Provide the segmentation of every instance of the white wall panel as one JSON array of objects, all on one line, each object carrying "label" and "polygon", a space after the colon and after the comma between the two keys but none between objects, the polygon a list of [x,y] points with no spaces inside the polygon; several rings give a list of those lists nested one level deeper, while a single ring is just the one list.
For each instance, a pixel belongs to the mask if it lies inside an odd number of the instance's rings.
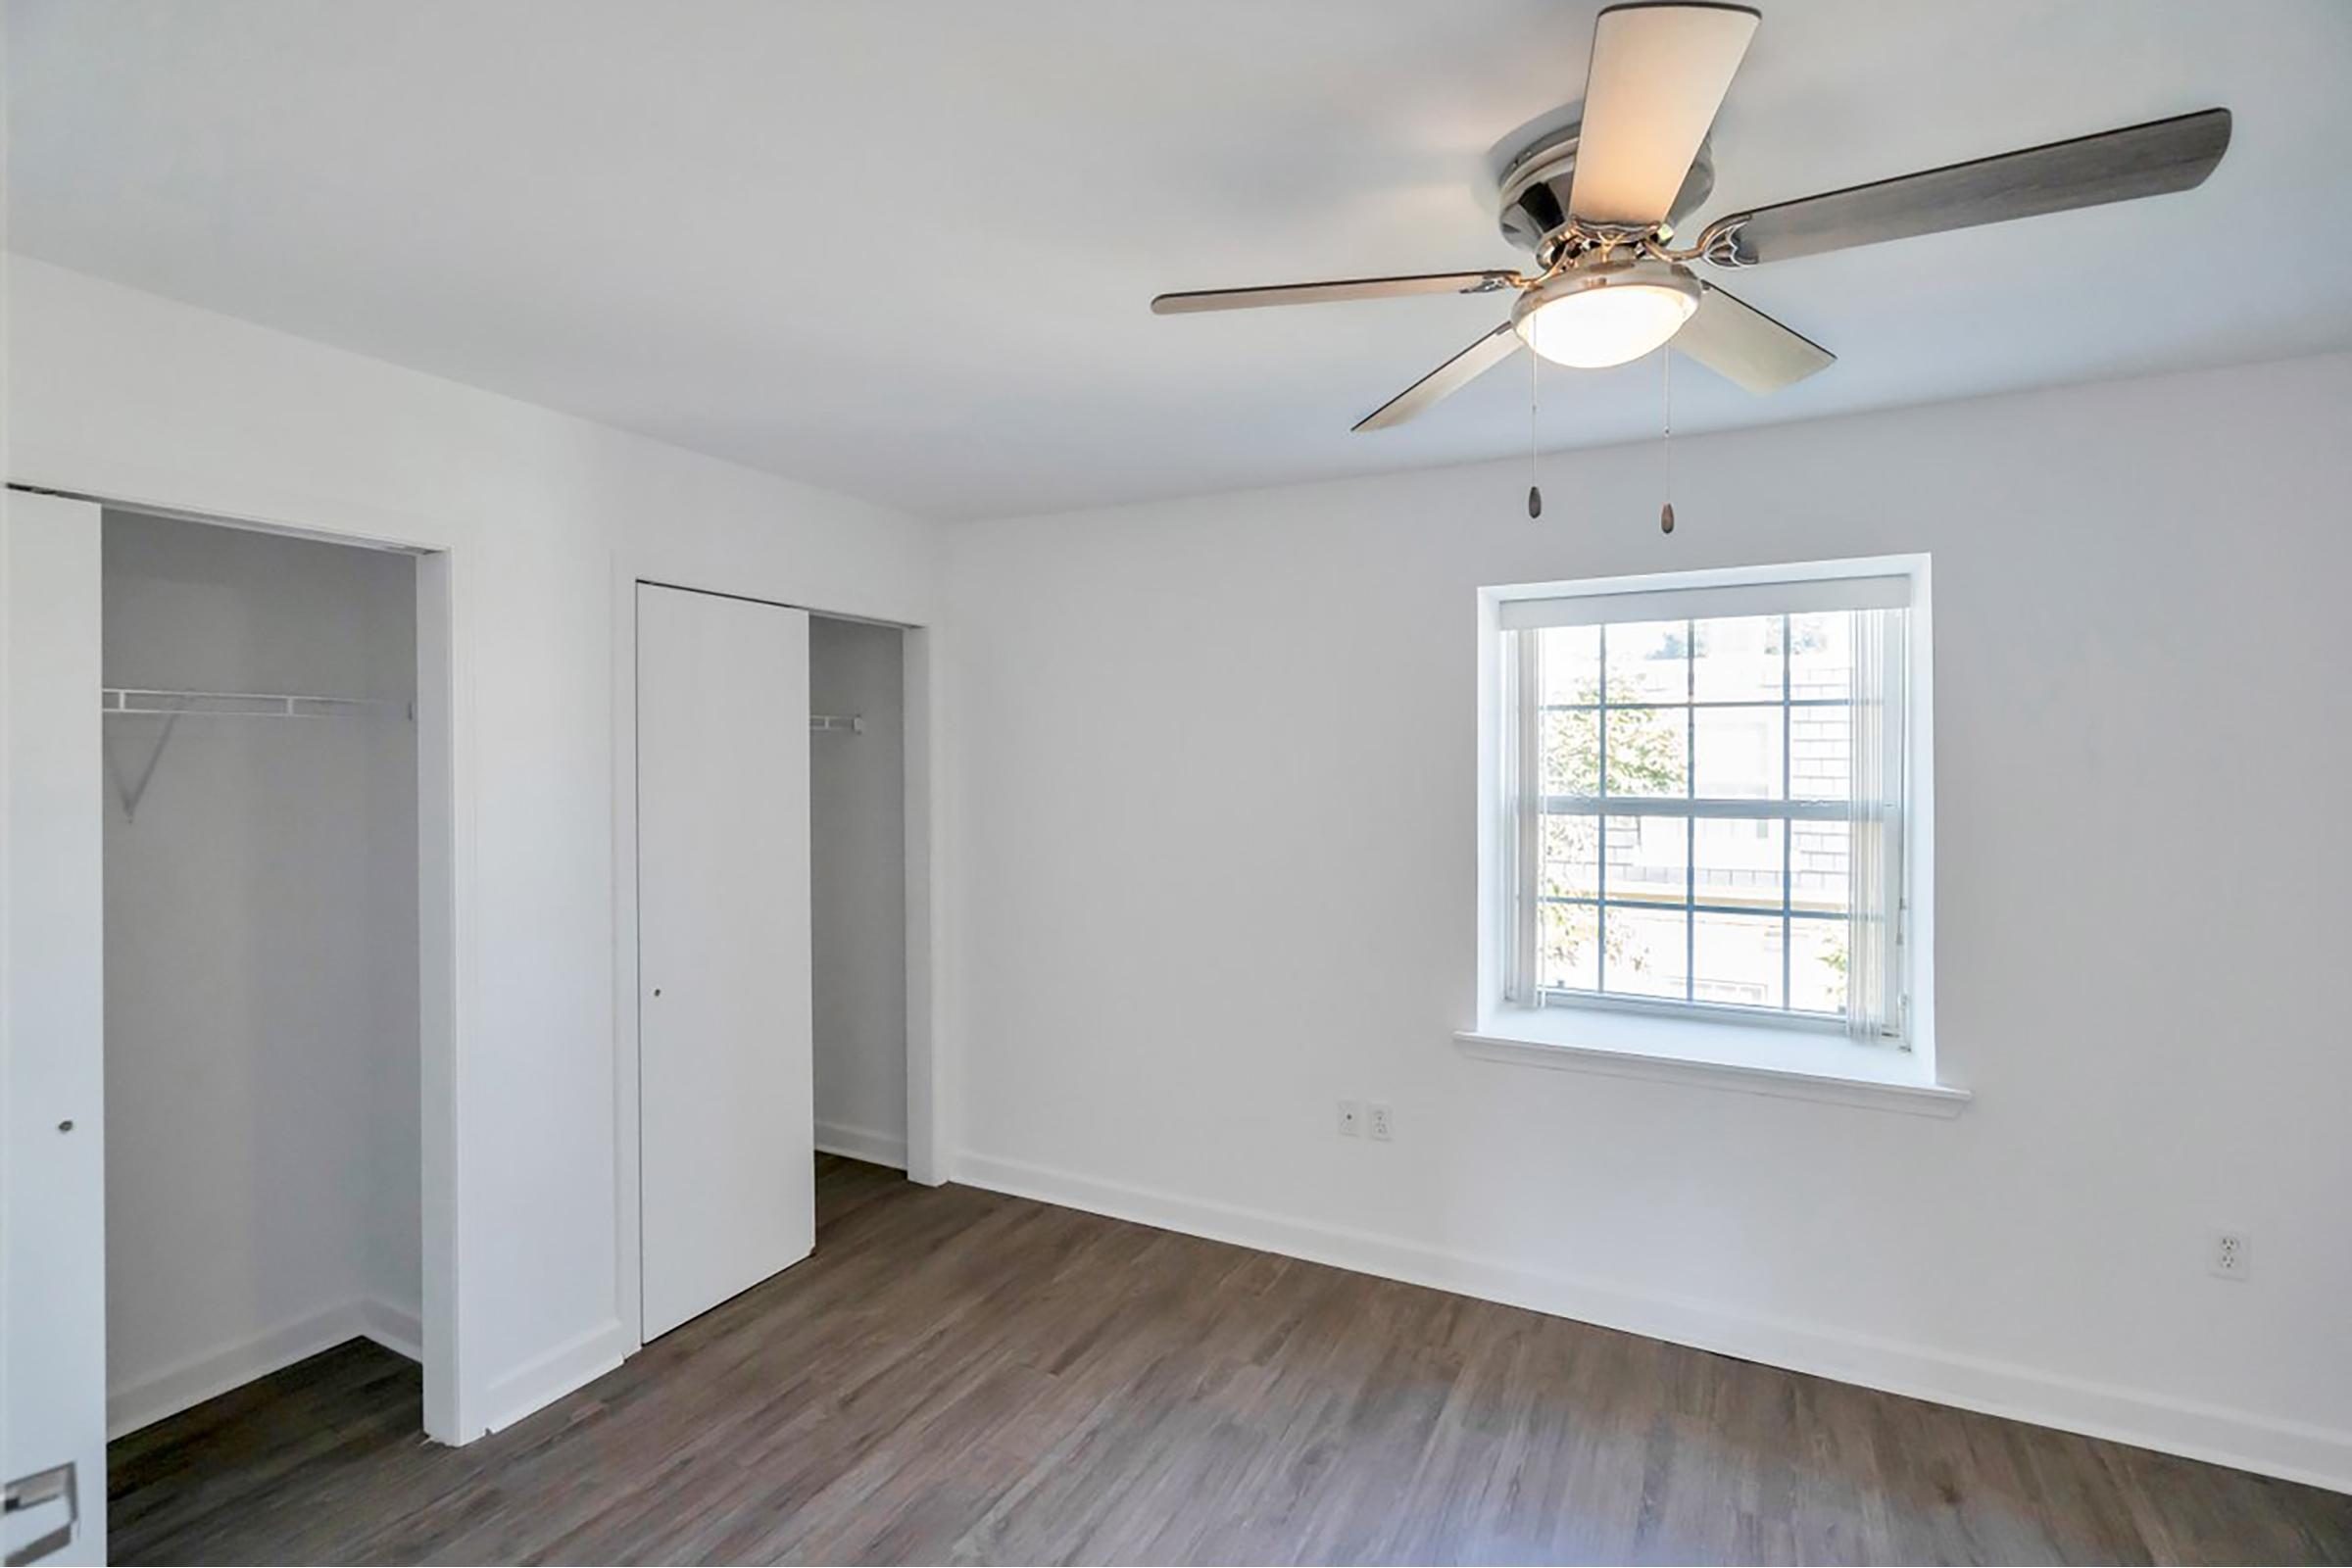
[{"label": "white wall panel", "polygon": [[14,256],[8,264],[9,478],[140,503],[447,550],[422,572],[434,615],[446,597],[451,657],[419,707],[449,705],[451,751],[426,761],[454,785],[453,876],[440,920],[455,966],[446,992],[427,986],[428,1009],[453,1014],[456,1055],[425,1067],[426,1095],[443,1097],[448,1156],[427,1173],[425,1222],[457,1212],[448,1265],[426,1279],[424,1339],[450,1338],[447,1398],[428,1376],[427,1421],[437,1437],[459,1442],[521,1416],[628,1354],[619,1214],[615,1020],[613,558],[623,552],[648,576],[726,585],[768,599],[920,625],[935,617],[933,527],[883,509]]},{"label": "white wall panel", "polygon": [[[1523,1298],[1724,1348],[2352,1484],[2352,1359],[2342,1354],[2352,1076],[2335,978],[2352,912],[2352,690],[2343,585],[2351,579],[2352,358],[2335,356],[1676,441],[1676,533],[1660,535],[1656,443],[1545,458],[1546,516],[1526,518],[1524,462],[971,526],[953,535],[962,866],[958,888],[966,1175]],[[1477,587],[1912,551],[1935,558],[1937,1065],[1977,1100],[1952,1122],[1465,1058],[1448,1040],[1475,1015]],[[1340,1097],[1393,1103],[1396,1141],[1340,1140],[1331,1129]],[[2258,1273],[2240,1285],[2205,1273],[2210,1230],[2255,1236]]]}]

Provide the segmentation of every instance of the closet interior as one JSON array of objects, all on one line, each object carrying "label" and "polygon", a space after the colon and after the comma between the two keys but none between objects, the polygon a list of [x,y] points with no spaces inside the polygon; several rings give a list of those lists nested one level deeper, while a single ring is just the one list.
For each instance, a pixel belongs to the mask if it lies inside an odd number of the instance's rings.
[{"label": "closet interior", "polygon": [[103,521],[104,945],[108,1416],[114,1434],[131,1430],[357,1335],[418,1357],[420,1254],[416,560],[408,555],[113,510]]},{"label": "closet interior", "polygon": [[812,985],[815,1144],[819,1150],[904,1169],[906,1161],[907,1035],[906,912],[905,631],[898,626],[813,615],[809,619]]}]

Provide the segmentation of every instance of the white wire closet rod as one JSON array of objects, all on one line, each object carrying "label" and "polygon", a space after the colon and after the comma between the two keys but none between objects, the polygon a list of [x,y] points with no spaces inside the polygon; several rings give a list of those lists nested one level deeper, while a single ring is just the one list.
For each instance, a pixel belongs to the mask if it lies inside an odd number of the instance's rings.
[{"label": "white wire closet rod", "polygon": [[[150,715],[254,717],[413,716],[413,707],[406,700],[338,697],[307,694],[248,693],[122,688],[104,688],[101,695],[102,712]],[[862,715],[810,714],[810,731],[863,733],[866,725]]]},{"label": "white wire closet rod", "polygon": [[413,705],[402,699],[356,698],[306,694],[252,693],[119,688],[104,688],[101,695],[101,712],[149,715],[294,718],[350,717],[414,717]]}]

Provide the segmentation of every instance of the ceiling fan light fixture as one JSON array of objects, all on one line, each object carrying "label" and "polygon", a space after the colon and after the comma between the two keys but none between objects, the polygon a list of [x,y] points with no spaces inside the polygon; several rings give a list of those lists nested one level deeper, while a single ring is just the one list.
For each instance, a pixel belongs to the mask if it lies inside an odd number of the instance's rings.
[{"label": "ceiling fan light fixture", "polygon": [[1523,294],[1512,312],[1512,325],[1529,348],[1547,361],[1578,368],[1601,368],[1631,362],[1669,342],[1696,312],[1703,287],[1685,268],[1664,262],[1642,261],[1594,267],[1567,271]]}]

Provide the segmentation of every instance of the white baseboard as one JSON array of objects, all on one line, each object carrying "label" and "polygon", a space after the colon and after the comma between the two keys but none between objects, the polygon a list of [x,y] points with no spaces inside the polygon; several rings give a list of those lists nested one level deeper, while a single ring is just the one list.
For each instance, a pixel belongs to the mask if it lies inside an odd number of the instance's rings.
[{"label": "white baseboard", "polygon": [[244,1341],[193,1356],[109,1391],[107,1402],[109,1440],[132,1432],[355,1338],[367,1338],[413,1360],[421,1360],[416,1314],[374,1299],[355,1299],[272,1328]]},{"label": "white baseboard", "polygon": [[814,1127],[814,1147],[821,1152],[903,1170],[907,1167],[906,1137],[820,1119]]},{"label": "white baseboard", "polygon": [[495,1413],[479,1435],[500,1431],[561,1398],[614,1368],[637,1348],[617,1317],[599,1323],[508,1373],[488,1382],[481,1404]]},{"label": "white baseboard", "polygon": [[423,1357],[419,1315],[416,1310],[397,1306],[376,1298],[367,1298],[358,1303],[364,1335],[375,1344],[420,1365]]},{"label": "white baseboard", "polygon": [[1387,1278],[1480,1298],[1895,1394],[2352,1493],[2352,1431],[2328,1429],[1725,1307],[1427,1248],[1393,1237],[1308,1223],[1254,1209],[1196,1200],[1021,1162],[968,1153],[958,1154],[950,1179],[1000,1192]]}]

